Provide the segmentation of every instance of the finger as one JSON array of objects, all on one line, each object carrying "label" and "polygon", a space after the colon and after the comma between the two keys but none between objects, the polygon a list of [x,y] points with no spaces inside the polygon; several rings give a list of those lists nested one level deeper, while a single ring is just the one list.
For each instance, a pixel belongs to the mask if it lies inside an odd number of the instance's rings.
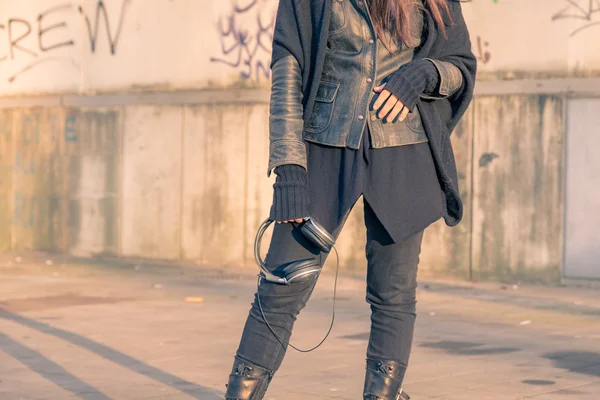
[{"label": "finger", "polygon": [[373,87],[373,91],[377,92],[377,93],[381,92],[386,85],[385,83],[381,85],[374,88]]},{"label": "finger", "polygon": [[386,122],[390,122],[394,121],[399,114],[403,111],[404,105],[401,101],[398,101],[394,106],[392,110],[388,115],[386,118]]},{"label": "finger", "polygon": [[405,107],[400,116],[400,121],[404,121],[406,118],[409,112],[409,109],[406,107]]},{"label": "finger", "polygon": [[302,218],[298,218],[294,220],[296,221],[295,222],[299,223],[303,222],[303,219]]},{"label": "finger", "polygon": [[398,99],[394,96],[390,96],[390,97],[383,106],[378,113],[378,117],[382,119],[388,114],[398,101]]},{"label": "finger", "polygon": [[380,93],[376,101],[373,106],[374,111],[375,110],[378,110],[390,96],[391,94],[392,93],[384,89],[384,91]]}]

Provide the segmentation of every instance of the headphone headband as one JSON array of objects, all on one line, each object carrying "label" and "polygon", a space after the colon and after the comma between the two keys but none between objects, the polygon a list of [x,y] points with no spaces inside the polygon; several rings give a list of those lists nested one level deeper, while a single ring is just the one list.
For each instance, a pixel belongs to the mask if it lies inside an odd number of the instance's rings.
[{"label": "headphone headband", "polygon": [[274,221],[267,217],[260,226],[257,232],[254,244],[254,253],[256,262],[264,277],[268,281],[285,284],[288,281],[284,278],[278,277],[273,274],[267,270],[263,260],[260,253],[260,249],[262,240],[264,234],[268,228]]}]

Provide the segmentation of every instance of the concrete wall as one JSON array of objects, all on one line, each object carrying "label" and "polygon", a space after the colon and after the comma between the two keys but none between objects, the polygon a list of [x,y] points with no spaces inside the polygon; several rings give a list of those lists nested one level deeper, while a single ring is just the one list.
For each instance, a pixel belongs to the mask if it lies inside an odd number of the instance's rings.
[{"label": "concrete wall", "polygon": [[[266,178],[268,143],[269,55],[276,0],[199,1],[195,0],[77,0],[0,0],[0,250],[40,249],[89,256],[104,254],[188,261],[214,265],[242,264],[252,267],[252,244],[256,227],[268,213],[272,194],[272,179]],[[600,2],[584,0],[477,0],[463,4],[480,67],[477,97],[453,136],[462,194],[466,207],[464,222],[452,230],[437,222],[426,234],[421,267],[424,272],[482,279],[557,281],[561,274],[564,234],[564,146],[568,116],[567,99],[600,97]],[[364,229],[360,202],[342,233],[339,244],[344,269],[364,271]]]},{"label": "concrete wall", "polygon": [[535,274],[546,277],[559,277],[563,225],[562,210],[563,178],[563,138],[565,134],[565,102],[563,97],[546,95],[528,96],[512,96],[478,98],[475,103],[474,130],[477,134],[474,141],[473,202],[473,244],[472,255],[477,274],[483,278],[516,276],[531,277]]},{"label": "concrete wall", "polygon": [[[269,211],[272,179],[265,178],[268,146],[268,104],[148,105],[141,104],[106,107],[35,107],[3,110],[0,140],[1,244],[4,249],[39,249],[91,256],[106,254],[190,261],[213,265],[233,264],[252,265],[252,240],[256,228]],[[560,274],[563,234],[563,139],[565,132],[565,97],[560,95],[479,96],[453,135],[463,197],[466,207],[464,222],[450,230],[440,221],[427,231],[422,259],[422,270],[462,277],[511,279],[556,280]],[[362,271],[364,267],[364,233],[361,204],[350,217],[340,239],[340,251],[346,270]]]},{"label": "concrete wall", "polygon": [[254,231],[265,215],[271,196],[269,180],[265,176],[268,145],[268,112],[265,104],[243,106],[161,106],[143,105],[102,108],[42,108],[3,110],[3,120],[8,121],[0,137],[3,206],[0,211],[2,248],[66,251],[79,255],[109,254],[170,259],[184,259],[213,264],[244,263],[249,259]]}]

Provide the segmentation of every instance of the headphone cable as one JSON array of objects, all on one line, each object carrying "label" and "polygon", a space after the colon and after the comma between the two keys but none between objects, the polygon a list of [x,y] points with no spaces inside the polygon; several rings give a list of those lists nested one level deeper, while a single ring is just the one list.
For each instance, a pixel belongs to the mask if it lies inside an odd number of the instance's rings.
[{"label": "headphone cable", "polygon": [[[308,349],[301,349],[293,345],[288,341],[287,345],[291,347],[295,350],[299,352],[305,353],[310,352],[316,349],[322,345],[328,337],[332,330],[334,324],[335,316],[335,308],[337,288],[337,284],[339,268],[339,256],[335,244],[332,247],[336,255],[336,270],[334,283],[333,296],[332,316],[331,323],[326,335],[321,341],[321,342],[312,348]],[[286,347],[286,343],[283,340],[275,331],[272,327],[267,320],[261,305],[259,287],[261,278],[260,274],[257,281],[257,298],[260,311],[262,316],[265,323],[273,334],[284,348]],[[322,253],[320,253],[319,257],[320,259],[321,269],[323,268]]]}]

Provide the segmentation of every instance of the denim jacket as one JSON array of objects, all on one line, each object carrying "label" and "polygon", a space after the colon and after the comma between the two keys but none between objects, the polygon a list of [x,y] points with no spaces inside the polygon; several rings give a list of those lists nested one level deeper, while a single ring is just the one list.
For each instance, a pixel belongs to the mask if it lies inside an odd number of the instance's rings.
[{"label": "denim jacket", "polygon": [[[333,0],[327,43],[328,47],[314,105],[307,119],[303,119],[302,73],[296,59],[290,56],[279,59],[272,65],[272,87],[270,107],[270,145],[268,173],[277,166],[287,164],[297,164],[306,168],[306,150],[304,140],[332,146],[355,148],[359,147],[365,124],[369,124],[372,146],[378,148],[428,142],[417,108],[403,121],[386,122],[377,117],[371,108],[378,95],[371,89],[385,82],[387,77],[404,64],[412,60],[414,49],[422,43],[423,21],[421,10],[417,7],[412,8],[415,15],[411,28],[412,38],[404,45],[398,44],[389,36],[377,39],[366,3],[360,0]],[[439,74],[439,84],[435,93],[422,93],[421,98],[436,99],[448,97],[462,86],[462,75],[459,69],[451,63],[428,59],[434,64]]]}]

